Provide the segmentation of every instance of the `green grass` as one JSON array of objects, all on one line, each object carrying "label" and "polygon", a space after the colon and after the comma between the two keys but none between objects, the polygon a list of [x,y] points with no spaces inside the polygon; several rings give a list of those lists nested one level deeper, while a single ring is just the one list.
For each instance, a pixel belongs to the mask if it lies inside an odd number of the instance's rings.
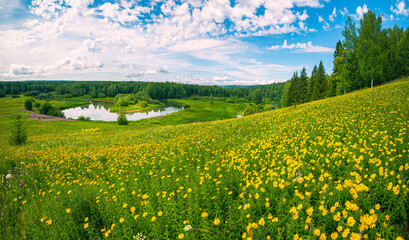
[{"label": "green grass", "polygon": [[[29,135],[27,146],[10,146],[6,140],[13,119],[6,117],[0,119],[0,191],[0,204],[3,214],[0,219],[0,239],[106,239],[131,239],[139,233],[151,239],[239,239],[251,237],[255,239],[294,239],[297,235],[307,239],[329,238],[336,233],[338,239],[359,238],[360,233],[368,239],[395,239],[399,236],[408,238],[409,190],[409,131],[409,79],[400,82],[337,97],[245,117],[202,123],[142,128],[137,121],[128,126],[102,122],[47,122],[27,120]],[[189,100],[175,100],[192,106],[191,111],[181,111],[163,118],[170,122],[178,120],[194,122],[198,119],[212,119],[202,112],[219,114],[216,118],[229,117],[226,113],[235,114],[234,106],[215,101],[213,107],[208,103]],[[193,228],[189,231],[183,230],[189,225]],[[7,180],[6,174],[14,174]],[[17,110],[21,105],[15,104]]]}]

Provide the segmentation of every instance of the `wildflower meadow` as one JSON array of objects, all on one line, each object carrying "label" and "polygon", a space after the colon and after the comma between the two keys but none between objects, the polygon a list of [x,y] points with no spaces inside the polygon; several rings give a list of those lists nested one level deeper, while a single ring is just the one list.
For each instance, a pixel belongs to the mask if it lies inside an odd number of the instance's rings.
[{"label": "wildflower meadow", "polygon": [[22,146],[10,146],[6,138],[12,121],[2,119],[0,158],[1,189],[0,239],[7,239],[321,239],[407,239],[409,235],[408,215],[409,169],[409,81],[405,80],[372,89],[368,89],[337,97],[235,119],[193,124],[136,129],[129,125],[122,126],[104,123],[59,121],[51,122],[26,120],[29,131],[28,143]]}]

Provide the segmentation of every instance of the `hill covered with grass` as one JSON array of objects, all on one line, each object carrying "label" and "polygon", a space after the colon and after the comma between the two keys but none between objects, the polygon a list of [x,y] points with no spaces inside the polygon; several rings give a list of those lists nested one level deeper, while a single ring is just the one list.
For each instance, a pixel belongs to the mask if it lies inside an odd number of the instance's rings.
[{"label": "hill covered with grass", "polygon": [[236,119],[204,123],[141,129],[99,122],[71,122],[63,121],[47,122],[28,120],[29,143],[21,147],[7,145],[12,117],[0,118],[0,139],[1,203],[0,235],[2,239],[96,239],[103,238],[126,239],[246,239],[401,239],[408,236],[409,148],[409,79],[333,98]]}]

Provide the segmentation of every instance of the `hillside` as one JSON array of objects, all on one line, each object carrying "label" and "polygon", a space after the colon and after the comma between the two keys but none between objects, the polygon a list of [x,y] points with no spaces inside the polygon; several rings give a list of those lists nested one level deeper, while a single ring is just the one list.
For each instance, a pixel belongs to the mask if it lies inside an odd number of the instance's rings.
[{"label": "hillside", "polygon": [[28,120],[29,143],[21,147],[10,146],[7,142],[12,117],[0,117],[0,170],[3,175],[0,201],[2,209],[0,239],[97,239],[106,237],[120,239],[176,239],[295,239],[299,237],[314,239],[376,239],[397,239],[408,236],[409,148],[409,79],[398,82],[341,96],[236,119],[185,125],[161,127],[139,130],[107,123],[55,121],[51,122]]}]

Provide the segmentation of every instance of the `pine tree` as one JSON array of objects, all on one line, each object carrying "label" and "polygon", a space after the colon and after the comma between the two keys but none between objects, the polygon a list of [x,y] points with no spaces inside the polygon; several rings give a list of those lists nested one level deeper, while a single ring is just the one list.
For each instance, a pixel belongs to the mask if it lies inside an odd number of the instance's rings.
[{"label": "pine tree", "polygon": [[317,84],[316,77],[318,69],[316,65],[314,65],[311,75],[309,83],[309,101],[312,101],[317,100],[315,96],[314,95],[314,89],[315,89]]},{"label": "pine tree", "polygon": [[311,100],[314,101],[316,100],[323,99],[327,94],[328,89],[326,76],[325,75],[325,70],[324,65],[321,60],[314,78],[314,83],[312,91],[312,95]]},{"label": "pine tree", "polygon": [[306,69],[304,66],[301,72],[299,79],[299,83],[298,98],[300,103],[305,103],[309,101],[308,92],[308,78],[307,74]]},{"label": "pine tree", "polygon": [[300,80],[298,74],[298,72],[294,72],[293,76],[291,79],[290,88],[289,86],[288,95],[288,102],[289,106],[294,105],[296,105],[300,103],[299,94],[300,84]]},{"label": "pine tree", "polygon": [[11,131],[10,142],[13,145],[22,145],[26,143],[27,141],[28,136],[26,127],[25,126],[25,121],[24,121],[22,116],[21,115],[17,115],[16,119],[13,123],[13,127]]}]

